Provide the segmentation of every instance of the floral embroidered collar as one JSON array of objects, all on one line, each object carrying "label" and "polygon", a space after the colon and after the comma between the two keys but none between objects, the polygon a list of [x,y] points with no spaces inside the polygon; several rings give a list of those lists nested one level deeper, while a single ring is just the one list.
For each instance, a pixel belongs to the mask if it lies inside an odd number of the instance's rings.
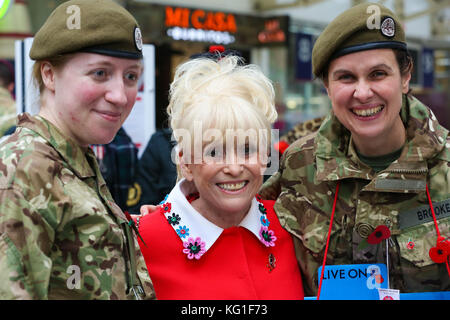
[{"label": "floral embroidered collar", "polygon": [[[187,256],[188,259],[199,259],[214,243],[219,237],[224,229],[217,226],[205,218],[192,207],[188,197],[196,191],[193,184],[184,179],[179,181],[171,192],[162,203],[163,212],[169,223],[183,242],[183,251]],[[239,225],[249,230],[267,247],[274,246],[277,238],[272,230],[269,229],[270,223],[267,217],[265,208],[258,195],[252,201],[251,207],[247,215]]]}]

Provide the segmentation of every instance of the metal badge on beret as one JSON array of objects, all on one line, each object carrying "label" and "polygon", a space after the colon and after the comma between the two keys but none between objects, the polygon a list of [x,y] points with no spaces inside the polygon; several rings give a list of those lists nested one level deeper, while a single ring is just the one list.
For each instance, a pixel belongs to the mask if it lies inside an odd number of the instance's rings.
[{"label": "metal badge on beret", "polygon": [[134,32],[134,38],[136,46],[139,51],[142,51],[143,45],[143,43],[141,31],[139,27],[135,27]]},{"label": "metal badge on beret", "polygon": [[381,24],[381,28],[380,26],[381,32],[382,34],[388,37],[393,37],[395,34],[395,24],[394,20],[390,17],[386,17]]}]

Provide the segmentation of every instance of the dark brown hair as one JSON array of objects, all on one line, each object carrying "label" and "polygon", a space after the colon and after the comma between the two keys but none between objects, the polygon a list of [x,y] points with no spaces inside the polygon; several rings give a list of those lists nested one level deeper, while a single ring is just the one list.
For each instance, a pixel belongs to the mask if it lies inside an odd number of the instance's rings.
[{"label": "dark brown hair", "polygon": [[393,49],[396,58],[400,71],[401,75],[404,76],[407,74],[412,72],[413,68],[413,60],[411,54],[406,50]]},{"label": "dark brown hair", "polygon": [[[401,76],[404,76],[413,70],[413,60],[411,55],[408,50],[392,49],[394,53],[397,63],[399,67]],[[330,65],[331,61],[329,61],[327,65],[324,67],[323,72],[319,77],[323,82],[327,81],[329,65]]]}]

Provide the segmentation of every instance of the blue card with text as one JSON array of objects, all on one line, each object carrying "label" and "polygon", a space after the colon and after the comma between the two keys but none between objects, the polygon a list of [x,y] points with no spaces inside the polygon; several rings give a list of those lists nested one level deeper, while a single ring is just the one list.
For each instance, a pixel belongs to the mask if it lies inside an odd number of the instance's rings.
[{"label": "blue card with text", "polygon": [[[388,278],[387,269],[385,264],[353,264],[351,265],[326,265],[325,268],[320,297],[320,300],[379,300],[378,288],[388,288]],[[320,281],[322,266],[318,271],[318,281]]]}]

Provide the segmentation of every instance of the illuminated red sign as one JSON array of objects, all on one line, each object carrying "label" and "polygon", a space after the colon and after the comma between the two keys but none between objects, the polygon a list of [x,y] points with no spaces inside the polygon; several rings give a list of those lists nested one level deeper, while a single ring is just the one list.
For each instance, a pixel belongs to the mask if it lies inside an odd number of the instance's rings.
[{"label": "illuminated red sign", "polygon": [[264,30],[258,33],[258,40],[262,43],[286,42],[286,37],[285,33],[280,27],[280,21],[277,19],[271,19],[273,20],[269,20],[265,21],[265,26]]},{"label": "illuminated red sign", "polygon": [[235,18],[233,14],[220,12],[209,12],[199,9],[192,10],[187,8],[174,7],[166,6],[165,25],[167,27],[196,28],[194,29],[212,30],[216,31],[236,33],[237,29]]}]

